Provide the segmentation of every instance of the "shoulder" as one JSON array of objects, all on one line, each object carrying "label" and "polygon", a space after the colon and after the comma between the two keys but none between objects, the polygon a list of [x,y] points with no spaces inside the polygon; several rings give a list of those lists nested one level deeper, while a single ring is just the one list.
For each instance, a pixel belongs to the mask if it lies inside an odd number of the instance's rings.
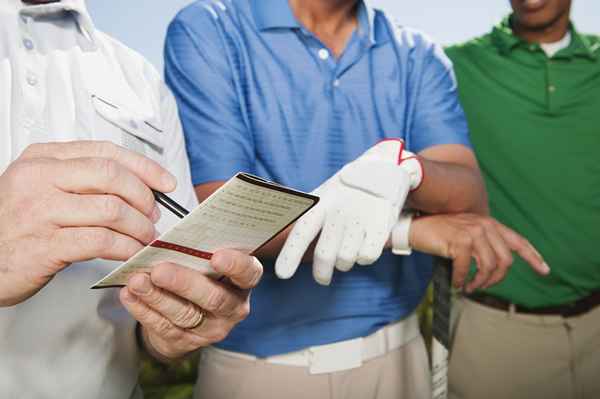
[{"label": "shoulder", "polygon": [[450,67],[450,64],[441,46],[435,40],[425,33],[417,29],[405,26],[395,17],[380,10],[376,10],[377,14],[378,23],[386,22],[393,44],[398,51],[401,58],[405,58],[414,61],[420,61],[424,63],[432,63],[430,62],[440,63]]},{"label": "shoulder", "polygon": [[599,35],[589,34],[580,34],[583,39],[584,40],[585,40],[592,53],[593,53],[597,56],[600,56],[600,37]]},{"label": "shoulder", "polygon": [[455,63],[457,63],[461,61],[475,56],[480,53],[489,51],[493,47],[492,38],[492,34],[487,34],[469,40],[465,42],[453,45],[446,48],[445,51],[449,58]]},{"label": "shoulder", "polygon": [[249,6],[247,1],[237,0],[197,0],[182,9],[175,17],[172,21],[169,30],[168,35],[172,33],[173,27],[183,27],[196,33],[206,34],[210,35],[221,31],[230,29],[235,27],[240,19],[249,11]]},{"label": "shoulder", "polygon": [[146,78],[155,83],[159,82],[162,80],[160,75],[154,66],[143,56],[120,41],[105,33],[98,31],[96,33],[98,38],[102,43],[103,47],[124,72],[128,74],[135,73],[141,74]]}]

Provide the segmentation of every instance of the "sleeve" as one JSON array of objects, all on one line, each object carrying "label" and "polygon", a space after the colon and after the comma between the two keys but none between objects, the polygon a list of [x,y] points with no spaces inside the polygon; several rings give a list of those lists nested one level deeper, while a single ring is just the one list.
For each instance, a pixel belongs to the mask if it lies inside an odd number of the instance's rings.
[{"label": "sleeve", "polygon": [[458,96],[457,82],[450,59],[446,56],[442,48],[434,44],[430,44],[424,56],[422,67],[422,73],[417,91],[417,95],[413,121],[409,141],[411,145],[410,151],[419,152],[436,145],[453,144],[459,144],[472,148],[469,137],[469,131],[466,118]]},{"label": "sleeve", "polygon": [[193,30],[182,21],[175,19],[169,27],[165,46],[165,72],[166,80],[176,99],[186,140],[193,184],[197,185],[213,181],[226,180],[240,171],[252,172],[254,165],[254,143],[243,116],[234,78],[222,40],[215,21],[211,18],[204,21],[195,21],[198,30]]}]

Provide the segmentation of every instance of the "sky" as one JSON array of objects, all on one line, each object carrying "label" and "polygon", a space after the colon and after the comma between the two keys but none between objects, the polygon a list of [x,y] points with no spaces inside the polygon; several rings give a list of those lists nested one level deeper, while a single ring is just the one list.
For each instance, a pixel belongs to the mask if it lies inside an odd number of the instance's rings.
[{"label": "sky", "polygon": [[[403,25],[418,29],[425,32],[440,43],[445,44],[457,43],[487,32],[509,11],[509,0],[369,0],[370,5],[388,10]],[[167,26],[177,11],[193,1],[187,0],[87,0],[88,7],[97,27],[117,38],[129,46],[145,55],[157,68],[162,69],[162,50]],[[573,0],[573,20],[580,31],[600,34],[600,0]]]}]

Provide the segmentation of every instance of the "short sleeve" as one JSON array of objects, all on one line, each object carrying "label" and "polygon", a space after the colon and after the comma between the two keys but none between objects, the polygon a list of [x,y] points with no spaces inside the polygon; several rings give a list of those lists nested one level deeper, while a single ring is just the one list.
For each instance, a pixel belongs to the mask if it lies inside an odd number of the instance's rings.
[{"label": "short sleeve", "polygon": [[197,185],[213,181],[227,180],[239,171],[252,172],[255,152],[252,137],[242,116],[235,83],[228,60],[225,46],[221,45],[221,39],[215,22],[211,17],[203,21],[195,21],[194,30],[184,22],[176,19],[172,22],[168,30],[165,48],[165,70],[166,80],[177,101],[184,131],[191,170],[193,184]]},{"label": "short sleeve", "polygon": [[456,79],[450,59],[446,56],[441,47],[437,45],[431,44],[423,56],[424,58],[416,102],[414,117],[410,134],[411,151],[419,152],[436,145],[453,144],[463,145],[472,148],[469,137],[469,130],[464,112],[459,100]]}]

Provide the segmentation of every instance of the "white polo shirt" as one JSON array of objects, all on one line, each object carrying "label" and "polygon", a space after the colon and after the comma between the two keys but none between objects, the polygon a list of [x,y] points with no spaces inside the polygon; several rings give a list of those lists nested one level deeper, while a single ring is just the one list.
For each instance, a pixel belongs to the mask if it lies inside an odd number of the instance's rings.
[{"label": "white polo shirt", "polygon": [[[188,161],[175,103],[155,69],[139,55],[113,39],[95,30],[82,0],[64,0],[58,3],[32,6],[22,4],[20,0],[0,0],[0,173],[30,144],[39,142],[81,140],[108,140],[143,153],[159,162],[178,177],[178,191],[172,196],[186,207],[193,208],[196,202],[188,168]],[[130,398],[137,392],[138,354],[134,334],[135,322],[119,303],[117,289],[94,291],[89,286],[117,266],[114,262],[96,260],[73,265],[59,275],[37,295],[18,306],[0,309],[0,399],[55,398]],[[177,220],[164,210],[158,229],[163,230]]]}]

